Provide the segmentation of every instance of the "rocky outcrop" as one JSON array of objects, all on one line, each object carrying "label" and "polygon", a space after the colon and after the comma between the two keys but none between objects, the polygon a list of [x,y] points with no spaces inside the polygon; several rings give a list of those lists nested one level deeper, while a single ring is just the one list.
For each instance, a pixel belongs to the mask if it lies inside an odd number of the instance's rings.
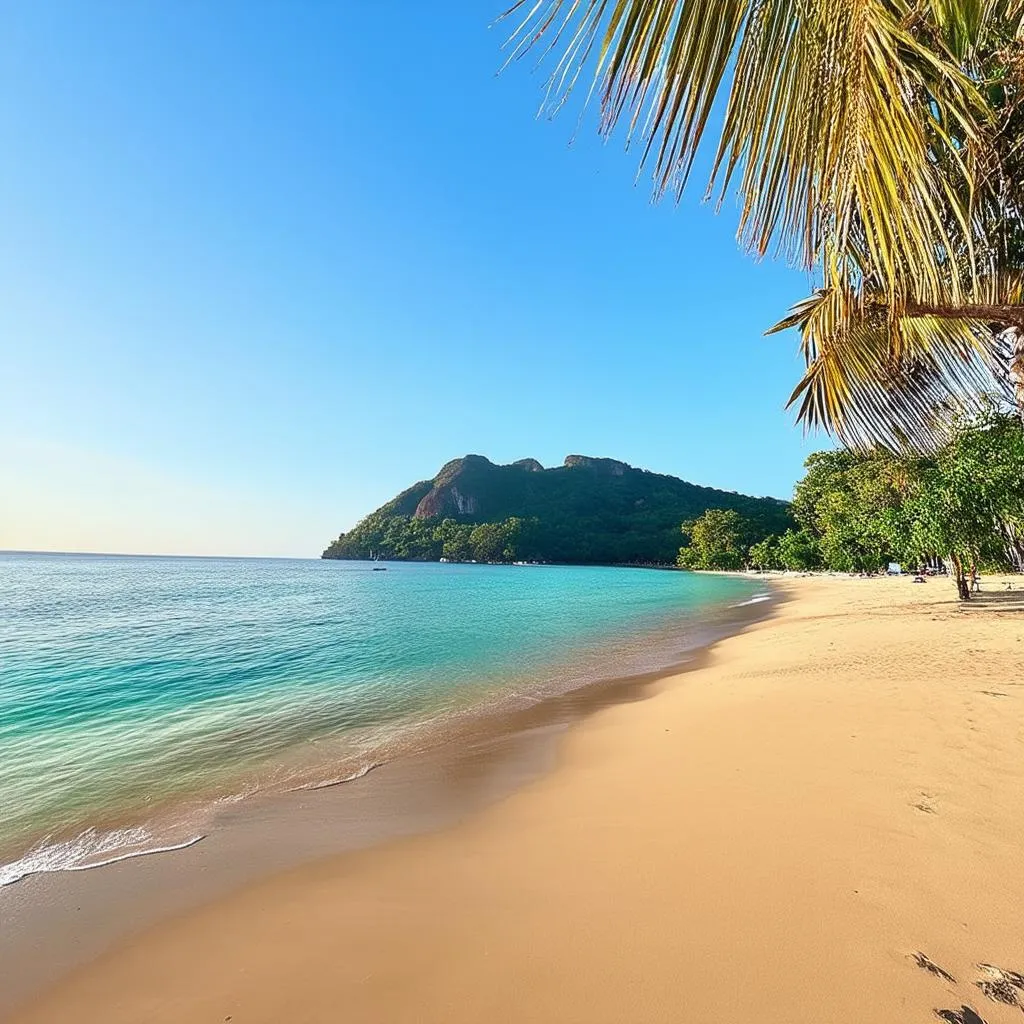
[{"label": "rocky outcrop", "polygon": [[614,459],[593,457],[578,455],[568,455],[564,461],[564,467],[569,468],[587,468],[603,474],[614,476],[621,476],[634,469],[628,464]]},{"label": "rocky outcrop", "polygon": [[513,461],[512,466],[521,468],[529,472],[544,472],[544,467],[538,460],[529,458]]},{"label": "rocky outcrop", "polygon": [[486,480],[497,467],[484,456],[470,454],[445,464],[434,479],[431,489],[421,499],[415,509],[414,516],[419,519],[439,517],[476,517],[482,513],[480,491],[486,488]]}]

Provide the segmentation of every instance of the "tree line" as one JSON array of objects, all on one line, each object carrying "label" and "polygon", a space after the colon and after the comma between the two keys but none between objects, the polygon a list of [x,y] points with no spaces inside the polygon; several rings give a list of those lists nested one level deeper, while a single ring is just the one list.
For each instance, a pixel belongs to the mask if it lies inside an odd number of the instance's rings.
[{"label": "tree line", "polygon": [[876,572],[892,561],[915,567],[940,558],[952,570],[960,598],[970,598],[970,578],[982,570],[1021,570],[1024,557],[1024,431],[1016,416],[991,412],[954,432],[951,440],[930,456],[906,456],[878,450],[866,454],[844,450],[813,453],[806,463],[806,474],[796,487],[791,511],[796,525],[780,534],[766,534],[733,510],[714,509],[682,525],[686,540],[677,562],[685,568],[727,570],[740,568]]},{"label": "tree line", "polygon": [[433,561],[507,563],[519,560],[533,560],[537,547],[537,520],[512,516],[500,522],[462,523],[448,517],[440,521],[403,515],[391,515],[380,519],[360,530],[341,536],[326,549],[322,557],[340,559],[379,559],[403,561]]}]

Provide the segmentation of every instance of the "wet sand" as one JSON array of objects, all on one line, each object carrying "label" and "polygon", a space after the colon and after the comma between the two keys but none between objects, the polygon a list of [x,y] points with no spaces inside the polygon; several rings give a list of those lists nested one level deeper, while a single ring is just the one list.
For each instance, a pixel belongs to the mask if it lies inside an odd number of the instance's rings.
[{"label": "wet sand", "polygon": [[994,590],[971,608],[959,609],[948,581],[809,579],[779,583],[791,598],[772,618],[718,644],[700,669],[661,681],[647,700],[611,704],[586,718],[560,741],[555,769],[453,827],[302,866],[159,924],[85,965],[12,1018],[19,1022],[149,1022],[580,1021],[913,1022],[970,1003],[989,1024],[1020,1019],[1021,1010],[990,997],[1024,998],[1024,993],[977,963],[1024,970],[1024,601]]}]

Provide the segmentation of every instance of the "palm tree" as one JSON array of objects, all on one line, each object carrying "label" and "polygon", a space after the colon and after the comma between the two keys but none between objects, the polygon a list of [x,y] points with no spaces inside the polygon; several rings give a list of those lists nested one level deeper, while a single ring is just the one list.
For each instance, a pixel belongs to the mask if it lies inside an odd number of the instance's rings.
[{"label": "palm tree", "polygon": [[1021,411],[1022,419],[1024,419],[1024,331],[1014,327],[1008,334],[1008,341],[1012,342],[1011,354],[1009,360],[1009,380],[1014,392],[1014,398],[1017,409]]},{"label": "palm tree", "polygon": [[543,44],[543,57],[553,61],[544,108],[557,111],[588,70],[600,108],[600,130],[607,135],[625,121],[628,140],[641,146],[641,166],[651,166],[657,192],[682,194],[705,138],[717,133],[706,197],[739,196],[741,241],[756,255],[781,254],[818,275],[822,286],[776,327],[799,327],[808,370],[791,399],[805,425],[826,427],[850,444],[922,445],[939,436],[950,408],[976,407],[983,394],[1024,402],[1024,0],[521,0],[507,13],[521,18],[511,37],[511,60]]}]

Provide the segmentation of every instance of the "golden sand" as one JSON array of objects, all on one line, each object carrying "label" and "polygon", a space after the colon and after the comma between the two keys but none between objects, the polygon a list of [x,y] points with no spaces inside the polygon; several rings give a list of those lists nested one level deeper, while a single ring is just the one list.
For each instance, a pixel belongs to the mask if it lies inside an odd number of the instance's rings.
[{"label": "golden sand", "polygon": [[958,608],[948,581],[816,579],[782,581],[790,599],[774,618],[717,645],[706,667],[661,682],[649,699],[601,710],[568,734],[557,770],[457,828],[298,869],[155,928],[73,975],[14,1019],[20,1024],[73,1021],[83,1024],[261,1024],[356,1024],[360,1022],[506,1022],[798,1024],[934,1022],[934,1010],[973,1006],[989,1024],[1021,1020],[1021,1010],[990,998],[1024,999],[1024,993],[977,964],[1024,971],[1024,617],[994,593],[967,611]]}]

